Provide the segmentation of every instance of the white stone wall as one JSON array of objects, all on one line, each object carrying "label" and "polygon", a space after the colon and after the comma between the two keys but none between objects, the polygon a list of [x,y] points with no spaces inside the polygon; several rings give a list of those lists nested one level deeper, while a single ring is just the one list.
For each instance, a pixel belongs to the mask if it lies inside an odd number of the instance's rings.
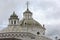
[{"label": "white stone wall", "polygon": [[26,26],[22,27],[21,25],[20,30],[21,28],[21,32],[29,32],[34,34],[37,35],[37,32],[40,32],[40,36],[41,34],[42,36],[45,31],[41,28],[38,26]]}]

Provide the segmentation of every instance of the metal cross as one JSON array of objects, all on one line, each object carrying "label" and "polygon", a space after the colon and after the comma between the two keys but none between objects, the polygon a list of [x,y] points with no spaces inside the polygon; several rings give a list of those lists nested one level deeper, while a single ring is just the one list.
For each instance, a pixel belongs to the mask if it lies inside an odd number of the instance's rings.
[{"label": "metal cross", "polygon": [[28,10],[29,3],[27,0],[27,8]]}]

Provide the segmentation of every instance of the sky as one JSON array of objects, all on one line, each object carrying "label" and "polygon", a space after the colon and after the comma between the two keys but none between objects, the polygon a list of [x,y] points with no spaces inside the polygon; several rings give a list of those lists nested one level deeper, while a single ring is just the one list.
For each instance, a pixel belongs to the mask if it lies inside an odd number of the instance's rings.
[{"label": "sky", "polygon": [[10,16],[13,12],[14,10],[15,12],[18,16],[20,19],[21,20],[23,16],[23,13],[26,9],[26,2],[29,1],[29,8],[30,10],[33,14],[33,18],[36,20],[42,25],[44,24],[46,29],[46,35],[53,37],[51,36],[55,37],[56,36],[60,36],[60,0],[0,0],[0,30],[6,27],[7,27],[9,20],[8,20]]}]

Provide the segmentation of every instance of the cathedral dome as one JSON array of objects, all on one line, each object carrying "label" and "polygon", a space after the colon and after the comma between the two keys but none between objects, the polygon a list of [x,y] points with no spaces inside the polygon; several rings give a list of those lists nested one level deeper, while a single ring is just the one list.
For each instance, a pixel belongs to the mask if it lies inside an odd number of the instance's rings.
[{"label": "cathedral dome", "polygon": [[20,25],[25,25],[23,24],[28,25],[38,26],[43,29],[46,29],[44,28],[43,27],[40,23],[33,19],[27,20],[24,19],[20,21]]}]

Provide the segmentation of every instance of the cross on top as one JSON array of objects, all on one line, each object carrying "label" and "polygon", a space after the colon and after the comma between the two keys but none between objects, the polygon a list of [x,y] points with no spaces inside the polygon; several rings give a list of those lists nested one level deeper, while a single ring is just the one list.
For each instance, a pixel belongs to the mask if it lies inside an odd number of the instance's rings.
[{"label": "cross on top", "polygon": [[29,2],[27,0],[27,10],[29,6]]}]

